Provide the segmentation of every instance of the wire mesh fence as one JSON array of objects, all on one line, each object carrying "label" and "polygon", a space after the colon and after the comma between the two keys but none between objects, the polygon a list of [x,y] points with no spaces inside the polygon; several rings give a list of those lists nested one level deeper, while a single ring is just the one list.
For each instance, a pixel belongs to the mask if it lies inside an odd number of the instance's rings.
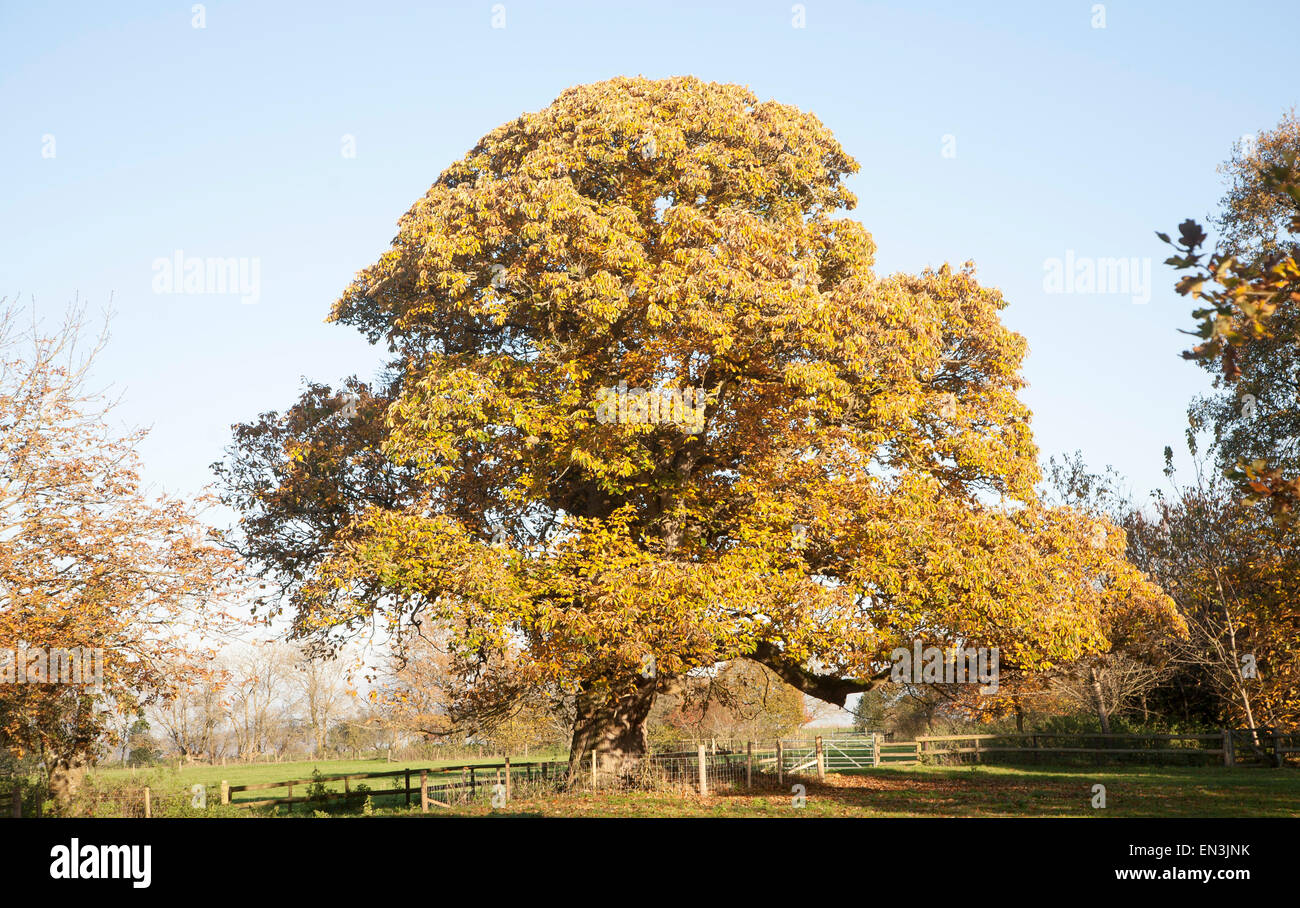
[{"label": "wire mesh fence", "polygon": [[[698,747],[695,751],[681,751],[651,754],[639,762],[636,772],[624,778],[625,784],[641,788],[682,792],[738,790],[767,783],[761,761],[761,753],[755,754],[731,748],[701,751]],[[703,771],[701,771],[701,755],[703,759]]]},{"label": "wire mesh fence", "polygon": [[788,778],[817,776],[851,767],[870,767],[875,744],[871,735],[851,739],[837,738],[833,744],[812,738],[775,742],[735,742],[700,744],[692,748],[653,752],[638,760],[630,771],[608,772],[589,756],[584,762],[584,771],[575,781],[585,787],[654,790],[703,795],[780,787]]},{"label": "wire mesh fence", "polygon": [[430,780],[427,786],[428,796],[435,806],[482,804],[499,807],[514,799],[551,794],[564,789],[568,773],[568,763],[555,761],[542,763],[529,762],[488,767],[465,767],[448,779]]}]

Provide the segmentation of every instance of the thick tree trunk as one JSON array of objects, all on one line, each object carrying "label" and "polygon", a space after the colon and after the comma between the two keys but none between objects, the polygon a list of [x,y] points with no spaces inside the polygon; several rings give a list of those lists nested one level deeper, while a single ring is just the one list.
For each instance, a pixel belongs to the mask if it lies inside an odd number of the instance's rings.
[{"label": "thick tree trunk", "polygon": [[1095,666],[1090,671],[1091,684],[1102,733],[1111,734],[1111,728],[1100,677]]},{"label": "thick tree trunk", "polygon": [[657,684],[656,679],[637,679],[636,686],[620,695],[613,695],[583,691],[578,695],[577,706],[578,712],[571,745],[569,764],[569,785],[579,780],[585,758],[594,750],[597,762],[597,775],[607,778],[628,776],[637,768],[647,751],[646,722],[655,699]]},{"label": "thick tree trunk", "polygon": [[89,758],[83,753],[59,754],[49,761],[48,776],[49,792],[60,812],[67,809],[81,787],[90,763]]}]

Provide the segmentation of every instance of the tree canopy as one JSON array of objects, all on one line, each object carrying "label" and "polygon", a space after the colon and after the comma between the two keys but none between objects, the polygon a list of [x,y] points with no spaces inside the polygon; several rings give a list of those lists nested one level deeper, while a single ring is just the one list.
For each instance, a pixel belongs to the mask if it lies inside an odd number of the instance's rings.
[{"label": "tree canopy", "polygon": [[[1028,673],[1128,642],[1182,631],[1171,600],[1124,559],[1124,533],[1104,520],[1037,500],[1038,468],[1020,372],[1026,341],[1001,324],[1002,294],[978,283],[972,265],[881,278],[873,272],[874,241],[847,213],[856,203],[843,181],[859,167],[817,117],[730,84],[625,78],[569,89],[547,108],[502,124],[446,170],[402,218],[390,249],[355,278],[330,315],[389,348],[392,367],[379,383],[350,383],[351,407],[318,385],[288,410],[240,427],[222,474],[228,501],[243,513],[241,547],[279,577],[300,634],[331,637],[385,618],[396,635],[433,631],[446,637],[469,700],[531,692],[570,701],[576,712],[574,755],[594,749],[616,768],[645,748],[644,722],[657,692],[694,670],[743,657],[761,663],[797,689],[837,704],[889,677],[889,653],[916,640],[1001,648],[1002,665]],[[704,411],[694,427],[677,401],[687,388]]]}]

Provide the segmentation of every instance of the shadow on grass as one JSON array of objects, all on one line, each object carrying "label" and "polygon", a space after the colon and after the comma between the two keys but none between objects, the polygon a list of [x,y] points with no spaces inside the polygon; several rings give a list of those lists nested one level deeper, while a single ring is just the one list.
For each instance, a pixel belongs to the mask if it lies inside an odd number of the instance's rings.
[{"label": "shadow on grass", "polygon": [[[1300,817],[1300,773],[1290,770],[1112,766],[1055,768],[1039,767],[933,767],[881,768],[827,775],[825,783],[799,778],[797,782],[807,787],[803,811],[806,816],[901,817]],[[763,795],[740,790],[718,793],[717,801],[733,800],[739,808]],[[1105,807],[1094,807],[1095,785],[1105,786]],[[780,797],[781,793],[771,792],[767,798]]]}]

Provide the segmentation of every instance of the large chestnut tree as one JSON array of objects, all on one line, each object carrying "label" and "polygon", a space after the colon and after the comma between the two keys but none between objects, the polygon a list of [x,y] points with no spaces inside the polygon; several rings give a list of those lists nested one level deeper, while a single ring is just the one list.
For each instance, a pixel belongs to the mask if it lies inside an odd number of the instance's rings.
[{"label": "large chestnut tree", "polygon": [[[859,168],[818,118],[740,87],[684,79],[621,79],[569,89],[547,108],[499,126],[445,172],[402,218],[393,245],[342,294],[331,315],[392,351],[391,370],[373,386],[351,382],[348,399],[315,385],[291,408],[240,427],[222,473],[229,501],[243,513],[239,545],[282,583],[298,634],[335,640],[384,620],[397,641],[421,633],[447,646],[466,713],[549,696],[574,717],[572,759],[594,751],[607,771],[625,771],[645,751],[645,720],[658,693],[690,674],[741,657],[759,662],[802,691],[836,704],[889,678],[891,650],[915,641],[1000,648],[1002,666],[1030,673],[1109,647],[1120,636],[1164,634],[1180,623],[1169,600],[1124,560],[1119,529],[1035,498],[1039,473],[1019,369],[1027,345],[998,320],[1005,301],[966,268],[877,277],[870,234],[845,214],[856,202],[842,181]],[[706,402],[699,432],[669,417],[637,419],[636,393],[700,388]],[[616,416],[596,411],[621,382],[631,391]]]}]

